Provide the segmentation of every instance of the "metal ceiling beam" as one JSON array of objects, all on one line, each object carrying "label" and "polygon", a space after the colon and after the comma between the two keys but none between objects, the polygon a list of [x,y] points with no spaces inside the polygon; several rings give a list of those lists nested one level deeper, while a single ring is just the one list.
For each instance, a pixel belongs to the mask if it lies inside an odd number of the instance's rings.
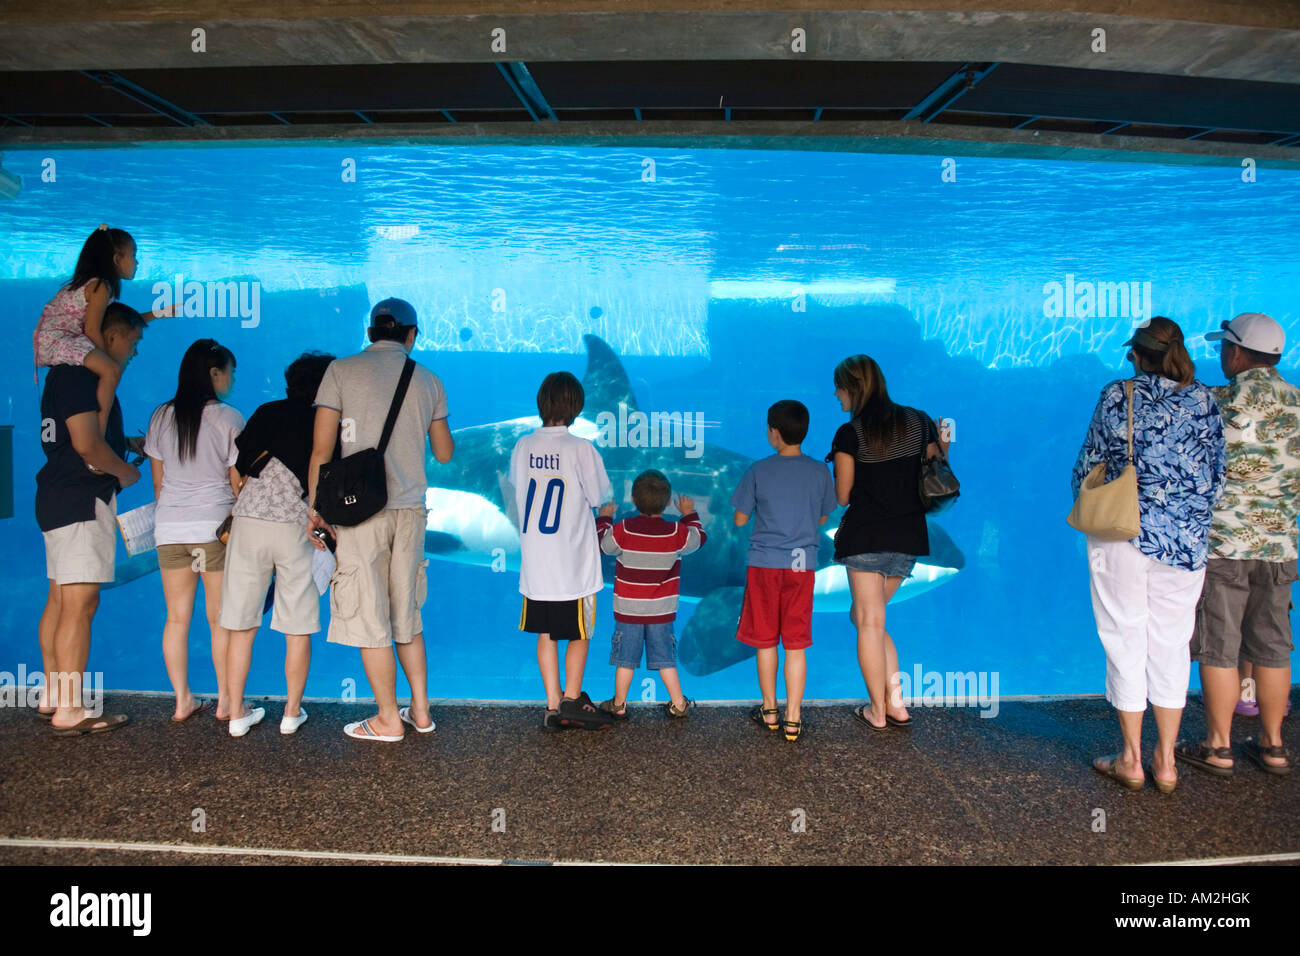
[{"label": "metal ceiling beam", "polygon": [[556,116],[534,79],[523,62],[514,62],[506,63],[498,62],[496,65],[510,87],[535,122],[539,121],[542,116],[551,121],[556,121]]},{"label": "metal ceiling beam", "polygon": [[967,62],[950,76],[903,117],[903,120],[919,120],[928,123],[976,85],[999,65],[997,62],[984,64]]},{"label": "metal ceiling beam", "polygon": [[168,101],[139,85],[110,70],[76,71],[104,88],[118,93],[173,121],[179,125],[188,127],[212,125],[200,117]]}]

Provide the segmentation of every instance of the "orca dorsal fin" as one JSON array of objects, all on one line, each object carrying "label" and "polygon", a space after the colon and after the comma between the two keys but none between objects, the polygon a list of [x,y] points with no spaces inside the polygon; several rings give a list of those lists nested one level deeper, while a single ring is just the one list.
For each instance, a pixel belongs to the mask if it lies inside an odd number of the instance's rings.
[{"label": "orca dorsal fin", "polygon": [[585,397],[583,413],[587,418],[593,419],[601,412],[608,411],[616,414],[620,403],[626,405],[629,411],[637,410],[637,402],[626,373],[621,362],[613,350],[602,338],[587,333],[583,338],[588,354],[587,368],[582,381]]}]

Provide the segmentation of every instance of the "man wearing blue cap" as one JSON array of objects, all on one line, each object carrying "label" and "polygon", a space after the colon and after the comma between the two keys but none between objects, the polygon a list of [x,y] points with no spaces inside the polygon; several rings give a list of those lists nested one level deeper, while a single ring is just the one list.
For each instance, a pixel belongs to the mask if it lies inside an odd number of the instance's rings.
[{"label": "man wearing blue cap", "polygon": [[1252,663],[1261,723],[1257,741],[1247,741],[1243,752],[1264,771],[1273,774],[1289,774],[1294,764],[1281,739],[1281,726],[1290,691],[1292,642],[1289,615],[1291,586],[1297,579],[1297,507],[1300,503],[1300,390],[1283,380],[1276,369],[1285,344],[1284,330],[1274,319],[1261,313],[1244,313],[1205,338],[1219,342],[1221,368],[1230,383],[1214,390],[1222,413],[1227,451],[1226,486],[1214,510],[1209,542],[1210,554],[1191,647],[1191,660],[1198,661],[1208,728],[1207,740],[1177,747],[1175,757],[1196,769],[1219,776],[1232,776],[1236,770],[1230,740],[1231,722],[1239,696],[1238,658]]},{"label": "man wearing blue cap", "polygon": [[[312,508],[307,533],[322,530],[336,539],[337,568],[331,582],[329,641],[358,648],[378,707],[376,716],[345,726],[345,733],[352,738],[384,742],[401,741],[407,725],[424,734],[433,730],[427,695],[427,668],[421,612],[427,592],[424,549],[427,481],[424,468],[425,442],[441,464],[450,461],[455,445],[448,426],[446,392],[437,376],[416,363],[383,455],[388,500],[382,510],[352,527],[332,527]],[[340,424],[343,457],[378,445],[417,331],[416,311],[404,300],[392,298],[379,302],[371,311],[370,346],[359,354],[331,362],[317,392],[313,450],[309,468],[309,500],[315,505],[320,466],[330,461]],[[411,707],[397,709],[394,647],[411,690]],[[318,549],[326,546],[317,536],[312,538]]]}]

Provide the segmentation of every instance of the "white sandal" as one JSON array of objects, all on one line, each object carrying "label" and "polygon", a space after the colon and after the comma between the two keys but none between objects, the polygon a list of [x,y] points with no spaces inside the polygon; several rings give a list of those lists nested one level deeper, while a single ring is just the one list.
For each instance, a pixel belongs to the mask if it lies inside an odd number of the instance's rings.
[{"label": "white sandal", "polygon": [[425,727],[419,727],[415,722],[410,713],[411,707],[404,707],[399,710],[399,718],[406,724],[412,727],[420,733],[428,733],[433,732],[436,728],[436,723],[431,720],[429,726]]},{"label": "white sandal", "polygon": [[370,718],[362,721],[347,724],[344,729],[346,735],[355,739],[382,742],[399,742],[403,740],[404,735],[395,736],[383,735],[376,732],[370,727]]}]

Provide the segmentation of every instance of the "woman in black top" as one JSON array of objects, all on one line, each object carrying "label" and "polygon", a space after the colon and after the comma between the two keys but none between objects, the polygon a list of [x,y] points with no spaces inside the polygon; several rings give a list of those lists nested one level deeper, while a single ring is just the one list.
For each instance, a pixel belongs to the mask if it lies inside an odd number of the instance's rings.
[{"label": "woman in black top", "polygon": [[916,409],[896,404],[889,399],[884,377],[875,361],[866,355],[854,355],[841,362],[834,371],[834,383],[841,408],[853,417],[836,432],[829,461],[833,461],[838,502],[848,506],[835,535],[835,560],[846,567],[852,596],[851,616],[858,633],[858,659],[872,704],[855,710],[856,718],[874,729],[910,725],[911,720],[899,694],[898,657],[894,643],[885,628],[885,606],[912,571],[918,556],[929,554],[928,533],[918,488],[922,461],[947,449],[930,417]]}]

